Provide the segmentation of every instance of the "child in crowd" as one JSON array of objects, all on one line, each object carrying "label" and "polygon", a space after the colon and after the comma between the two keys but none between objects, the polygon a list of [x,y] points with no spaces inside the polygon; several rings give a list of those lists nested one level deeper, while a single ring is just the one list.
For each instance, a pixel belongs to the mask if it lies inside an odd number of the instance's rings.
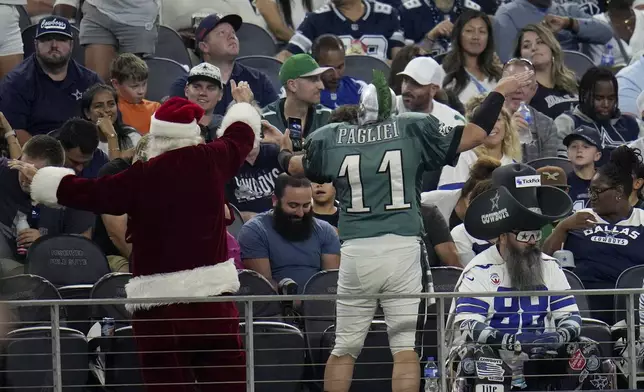
[{"label": "child in crowd", "polygon": [[112,85],[116,90],[119,96],[119,100],[118,107],[121,113],[123,122],[133,127],[142,134],[146,134],[149,132],[151,117],[160,105],[160,103],[146,100],[144,97],[147,91],[148,68],[146,63],[134,54],[124,53],[112,61],[110,69],[111,81]]},{"label": "child in crowd", "polygon": [[568,186],[570,186],[569,195],[573,202],[573,212],[588,207],[589,194],[588,190],[592,178],[595,174],[596,170],[595,164],[602,158],[600,134],[593,128],[586,126],[581,126],[565,137],[563,142],[567,149],[567,155],[573,166],[573,171],[567,175]]}]

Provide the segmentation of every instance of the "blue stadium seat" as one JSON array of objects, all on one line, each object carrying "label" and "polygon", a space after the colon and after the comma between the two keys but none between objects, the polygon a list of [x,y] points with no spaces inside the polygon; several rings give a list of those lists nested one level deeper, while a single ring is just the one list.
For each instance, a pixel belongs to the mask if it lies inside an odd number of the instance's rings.
[{"label": "blue stadium seat", "polygon": [[93,284],[106,274],[110,272],[107,260],[99,247],[92,241],[80,235],[64,235],[42,236],[31,246],[28,252],[26,266],[26,273],[42,276],[56,286],[62,286],[82,284]]},{"label": "blue stadium seat", "polygon": [[[66,305],[65,307],[67,314],[67,326],[87,334],[91,326],[91,316],[90,307],[87,305]],[[89,299],[93,285],[85,284],[58,287],[58,291],[63,299]]]},{"label": "blue stadium seat", "polygon": [[[126,298],[125,286],[133,276],[129,273],[111,273],[102,277],[99,281],[95,283],[90,294],[90,299],[113,298]],[[93,305],[91,311],[92,320],[99,321],[106,317],[114,318],[116,328],[129,325],[131,320],[131,314],[125,309],[125,305],[121,304],[115,304],[111,305]]]},{"label": "blue stadium seat", "polygon": [[263,56],[273,56],[276,54],[277,50],[276,44],[270,34],[262,27],[249,23],[242,23],[241,27],[237,32],[237,36],[239,40],[239,57],[260,55]]},{"label": "blue stadium seat", "polygon": [[379,70],[383,72],[387,80],[389,78],[390,68],[388,64],[382,60],[373,56],[361,55],[353,55],[345,57],[345,75],[361,80],[367,83],[371,83],[373,76],[373,70]]},{"label": "blue stadium seat", "polygon": [[19,25],[21,32],[28,28],[32,23],[31,24],[31,19],[25,7],[23,6],[16,6],[17,11],[18,9],[19,15]]},{"label": "blue stadium seat", "polygon": [[[637,265],[627,269],[621,273],[616,282],[615,289],[636,288],[642,288],[644,285],[644,265]],[[615,295],[615,322],[622,320],[626,320],[627,303],[625,295]],[[633,306],[635,310],[635,317],[636,325],[639,325],[639,312],[637,311],[638,307],[639,296],[634,294],[634,302]]]},{"label": "blue stadium seat", "polygon": [[[25,58],[29,56],[35,52],[35,46],[34,39],[36,33],[37,25],[33,24],[22,30],[22,37],[24,49],[24,56]],[[84,65],[84,48],[80,45],[79,40],[79,36],[80,32],[77,27],[71,25],[74,36],[74,41],[73,46],[72,57],[78,64]]]},{"label": "blue stadium seat", "polygon": [[447,52],[443,52],[445,53],[438,54],[432,57],[438,64],[442,64],[443,60],[444,60],[447,54]]},{"label": "blue stadium seat", "polygon": [[165,96],[169,95],[172,84],[179,78],[187,75],[188,71],[179,63],[170,59],[154,57],[146,57],[144,60],[148,66],[149,70],[148,85],[146,99],[153,101],[160,102]]},{"label": "blue stadium seat", "polygon": [[[55,286],[45,279],[39,276],[26,274],[0,279],[0,299],[8,301],[17,300],[60,300],[62,298]],[[10,316],[8,329],[10,330],[42,325],[49,325],[51,321],[51,314],[49,306],[38,306],[20,307],[9,305]],[[60,313],[60,318],[65,320],[66,314],[62,307]]]},{"label": "blue stadium seat", "polygon": [[[282,309],[277,293],[269,281],[257,272],[252,270],[239,270],[238,275],[240,282],[240,290],[235,294],[244,296],[253,295],[272,295],[276,296],[276,301],[262,301],[253,303],[253,320],[276,320],[281,321]],[[246,314],[246,302],[237,302],[240,320],[243,320]]]},{"label": "blue stadium seat", "polygon": [[[585,290],[583,284],[577,275],[573,272],[569,270],[564,268],[563,270],[569,284],[572,290]],[[590,318],[590,309],[587,297],[583,295],[575,295],[575,300],[580,311],[581,317]]]},{"label": "blue stadium seat", "polygon": [[245,222],[239,210],[233,204],[228,204],[229,207],[235,219],[231,225],[227,226],[227,231],[237,240],[239,232]]},{"label": "blue stadium seat", "polygon": [[280,91],[282,87],[279,78],[279,73],[282,63],[274,57],[259,55],[248,55],[250,56],[238,57],[236,61],[244,65],[258,70],[266,74],[276,91]]},{"label": "blue stadium seat", "polygon": [[114,335],[107,344],[106,349],[102,341],[101,350],[106,352],[105,359],[105,386],[109,391],[120,392],[142,392],[145,390],[140,370],[141,366],[137,352],[137,348],[134,340],[131,326],[125,326],[127,327],[117,328]]},{"label": "blue stadium seat", "polygon": [[191,58],[180,35],[174,30],[168,26],[160,25],[158,31],[158,39],[154,55],[155,57],[171,59],[182,65],[188,66],[190,68],[193,66]]},{"label": "blue stadium seat", "polygon": [[564,56],[563,60],[566,67],[574,72],[578,80],[585,74],[587,70],[595,66],[592,60],[586,55],[580,52],[567,50],[563,51]]},{"label": "blue stadium seat", "polygon": [[546,166],[552,166],[559,167],[564,170],[565,173],[570,173],[573,169],[572,163],[568,159],[557,157],[546,157],[542,158],[539,158],[526,163],[535,169],[535,170]]}]

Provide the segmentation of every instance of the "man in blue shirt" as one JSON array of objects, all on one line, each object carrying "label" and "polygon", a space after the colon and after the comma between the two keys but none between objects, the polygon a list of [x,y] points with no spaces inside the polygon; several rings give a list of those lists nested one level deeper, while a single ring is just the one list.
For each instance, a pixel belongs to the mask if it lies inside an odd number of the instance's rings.
[{"label": "man in blue shirt", "polygon": [[[238,83],[245,80],[248,84],[261,108],[278,99],[278,95],[275,88],[264,73],[256,69],[245,66],[234,60],[239,54],[239,41],[235,33],[242,25],[241,16],[232,14],[221,17],[217,14],[212,14],[202,20],[195,32],[195,38],[198,51],[202,57],[203,61],[211,64],[220,69],[223,86],[223,96],[215,108],[214,115],[224,115],[228,107],[233,100],[229,81],[234,80]],[[188,75],[181,77],[174,82],[169,92],[171,96],[185,97],[185,88],[188,82]]]},{"label": "man in blue shirt", "polygon": [[285,50],[279,53],[277,57],[283,61],[293,54],[306,53],[310,51],[314,41],[322,34],[332,34],[338,36],[344,44],[347,54],[356,55],[370,55],[384,60],[393,58],[397,52],[405,44],[397,10],[393,6],[375,1],[357,0],[332,0],[314,12],[308,14],[298,28],[296,33],[289,42]]},{"label": "man in blue shirt", "polygon": [[320,103],[330,109],[335,109],[340,106],[347,105],[357,105],[359,102],[360,94],[366,83],[348,76],[344,76],[345,64],[345,48],[343,43],[338,37],[331,34],[324,34],[317,38],[312,49],[312,56],[318,63],[322,67],[332,68],[334,72],[326,72],[321,75],[321,79],[324,85],[325,89],[320,92]]},{"label": "man in blue shirt", "polygon": [[269,280],[277,288],[281,279],[290,278],[297,283],[301,292],[309,278],[319,271],[339,268],[340,258],[340,242],[335,230],[329,223],[313,218],[311,182],[307,179],[294,177],[282,173],[276,180],[273,210],[260,214],[244,224],[239,233],[238,239],[241,249],[241,257],[246,267],[256,271]]},{"label": "man in blue shirt", "polygon": [[71,57],[73,46],[73,30],[66,18],[55,16],[43,18],[38,25],[35,37],[35,53],[23,61],[20,65],[10,72],[0,84],[0,109],[16,132],[19,142],[23,145],[32,135],[45,134],[60,127],[69,118],[81,116],[81,107],[80,102],[83,92],[89,87],[101,81],[97,74],[75,62]]},{"label": "man in blue shirt", "polygon": [[86,120],[78,118],[74,118],[64,123],[61,128],[49,134],[58,139],[65,151],[65,167],[74,170],[78,176],[85,178],[97,178],[99,171],[109,160],[106,154],[98,148],[99,141],[98,136],[99,131],[96,125]]}]

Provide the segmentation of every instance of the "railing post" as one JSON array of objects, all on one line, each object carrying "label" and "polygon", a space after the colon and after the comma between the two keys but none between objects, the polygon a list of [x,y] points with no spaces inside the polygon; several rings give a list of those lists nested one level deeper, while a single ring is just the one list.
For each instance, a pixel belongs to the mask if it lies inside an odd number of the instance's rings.
[{"label": "railing post", "polygon": [[245,339],[246,355],[246,372],[247,392],[255,392],[254,377],[254,342],[253,307],[253,300],[247,300],[245,306],[246,311],[245,315],[246,333]]},{"label": "railing post", "polygon": [[59,305],[55,304],[50,307],[52,338],[52,368],[53,392],[62,392],[63,388],[62,381],[62,367],[60,341],[60,332]]},{"label": "railing post", "polygon": [[634,316],[635,304],[633,294],[628,293],[627,296],[627,342],[629,361],[629,388],[633,390],[637,389],[637,356],[635,344],[635,321]]},{"label": "railing post", "polygon": [[438,360],[437,367],[439,371],[441,387],[441,391],[447,391],[447,387],[446,366],[446,348],[444,347],[446,338],[445,329],[444,322],[445,324],[445,316],[444,305],[445,297],[439,297],[437,310],[438,310],[437,324],[438,344]]}]

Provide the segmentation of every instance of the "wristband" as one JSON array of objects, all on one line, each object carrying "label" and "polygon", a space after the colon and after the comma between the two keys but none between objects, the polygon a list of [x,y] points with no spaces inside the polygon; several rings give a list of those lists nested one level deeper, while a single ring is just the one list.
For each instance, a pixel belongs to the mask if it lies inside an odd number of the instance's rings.
[{"label": "wristband", "polygon": [[283,171],[288,174],[288,170],[290,161],[293,156],[293,153],[286,149],[284,149],[279,152],[278,157],[278,162],[280,165]]},{"label": "wristband", "polygon": [[505,97],[500,92],[492,91],[487,96],[473,116],[471,122],[483,129],[488,136],[491,133],[503,108]]},{"label": "wristband", "polygon": [[8,140],[9,137],[12,136],[16,137],[16,132],[12,130],[7,132],[4,135],[5,140]]}]

